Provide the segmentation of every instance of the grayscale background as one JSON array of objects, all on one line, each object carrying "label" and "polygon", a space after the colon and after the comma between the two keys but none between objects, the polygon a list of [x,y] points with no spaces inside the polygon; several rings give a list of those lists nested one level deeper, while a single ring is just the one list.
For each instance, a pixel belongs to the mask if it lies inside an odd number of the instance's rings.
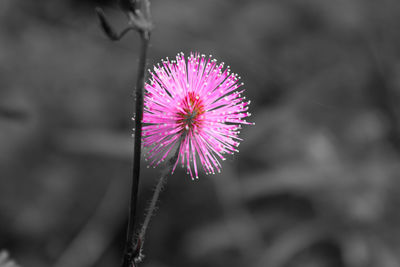
[{"label": "grayscale background", "polygon": [[[149,51],[148,66],[181,52],[199,51],[223,61],[242,77],[255,126],[243,127],[240,152],[224,161],[222,174],[211,176],[200,173],[200,179],[192,181],[181,168],[170,178],[161,198],[156,216],[151,223],[144,249],[146,257],[142,267],[244,267],[399,267],[400,260],[400,1],[394,0],[152,0],[152,12],[155,26]],[[112,0],[0,0],[0,251],[4,249],[23,267],[104,267],[120,265],[125,236],[131,175],[133,96],[140,39],[133,31],[120,42],[111,42],[101,32],[94,11],[95,6],[102,6],[116,28],[122,28],[127,20]],[[163,168],[147,169],[143,161],[139,214],[144,214],[145,206]]]}]

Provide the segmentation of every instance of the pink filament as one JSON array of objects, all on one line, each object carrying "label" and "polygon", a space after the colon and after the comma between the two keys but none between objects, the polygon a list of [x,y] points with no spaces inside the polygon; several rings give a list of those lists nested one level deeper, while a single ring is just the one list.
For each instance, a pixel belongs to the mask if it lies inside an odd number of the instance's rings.
[{"label": "pink filament", "polygon": [[222,171],[220,161],[225,159],[223,154],[232,154],[238,152],[237,148],[241,140],[238,136],[240,132],[240,124],[253,124],[246,121],[245,118],[251,115],[247,112],[250,101],[245,102],[241,95],[244,90],[237,91],[243,84],[238,82],[239,78],[236,74],[230,73],[229,67],[223,70],[224,63],[217,64],[216,60],[197,53],[191,53],[186,63],[183,52],[176,56],[176,60],[164,60],[161,64],[154,67],[154,72],[150,72],[151,76],[150,80],[145,86],[146,92],[144,100],[143,131],[143,146],[148,149],[146,157],[152,166],[156,166],[166,159],[174,146],[180,151],[173,170],[174,171],[179,161],[187,170],[192,179],[198,178],[198,170],[197,161],[199,161],[205,172],[209,174]]}]

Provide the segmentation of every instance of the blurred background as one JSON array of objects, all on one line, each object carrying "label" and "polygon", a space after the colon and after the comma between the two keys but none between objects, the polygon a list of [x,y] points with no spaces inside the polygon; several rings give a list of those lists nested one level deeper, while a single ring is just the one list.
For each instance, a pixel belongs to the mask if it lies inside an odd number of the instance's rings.
[{"label": "blurred background", "polygon": [[[173,57],[179,52],[199,51],[225,62],[242,77],[255,126],[243,127],[240,152],[223,163],[223,173],[212,176],[200,175],[200,180],[193,181],[180,169],[171,177],[162,195],[156,216],[151,223],[144,249],[146,257],[142,267],[194,266],[315,267],[400,267],[400,179],[400,2],[395,0],[218,0],[152,0],[152,11],[155,27],[152,37],[148,61],[149,66],[168,56]],[[129,34],[121,42],[112,43],[100,31],[94,8],[100,4],[117,29],[124,27],[127,19],[116,7],[114,0],[42,0],[38,1],[0,0],[0,250],[7,250],[22,267],[62,267],[119,266],[125,238],[131,172],[133,93],[140,40],[136,33]],[[147,169],[143,164],[139,214],[143,213],[161,169]]]}]

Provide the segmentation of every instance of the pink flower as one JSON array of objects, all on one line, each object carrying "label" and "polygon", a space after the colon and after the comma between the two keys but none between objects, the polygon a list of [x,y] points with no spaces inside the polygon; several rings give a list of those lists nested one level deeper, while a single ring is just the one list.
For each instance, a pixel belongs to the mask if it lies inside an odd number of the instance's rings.
[{"label": "pink flower", "polygon": [[154,67],[150,80],[145,86],[146,91],[144,100],[143,131],[143,146],[149,149],[145,158],[150,161],[150,165],[155,166],[162,162],[175,147],[179,149],[178,158],[173,168],[172,173],[180,160],[182,166],[186,165],[187,171],[193,179],[198,177],[198,160],[207,174],[220,172],[221,166],[220,160],[225,160],[224,154],[232,154],[238,152],[237,147],[242,139],[238,138],[242,124],[252,124],[243,119],[251,115],[247,112],[250,101],[245,102],[241,94],[244,90],[237,91],[244,83],[238,83],[239,77],[235,74],[231,73],[229,68],[223,69],[224,63],[218,64],[215,59],[208,58],[197,53],[191,53],[186,64],[183,52],[176,56],[176,60],[166,60]]}]

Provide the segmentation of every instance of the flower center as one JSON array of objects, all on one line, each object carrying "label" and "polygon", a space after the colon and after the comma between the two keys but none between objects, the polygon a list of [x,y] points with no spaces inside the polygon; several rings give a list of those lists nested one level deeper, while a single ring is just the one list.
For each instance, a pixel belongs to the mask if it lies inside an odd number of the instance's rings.
[{"label": "flower center", "polygon": [[184,130],[188,131],[193,129],[201,125],[200,115],[204,113],[204,106],[198,95],[197,95],[193,92],[189,92],[186,96],[181,102],[180,107],[181,105],[181,110],[179,110],[177,114],[179,118],[176,122],[182,126]]}]

